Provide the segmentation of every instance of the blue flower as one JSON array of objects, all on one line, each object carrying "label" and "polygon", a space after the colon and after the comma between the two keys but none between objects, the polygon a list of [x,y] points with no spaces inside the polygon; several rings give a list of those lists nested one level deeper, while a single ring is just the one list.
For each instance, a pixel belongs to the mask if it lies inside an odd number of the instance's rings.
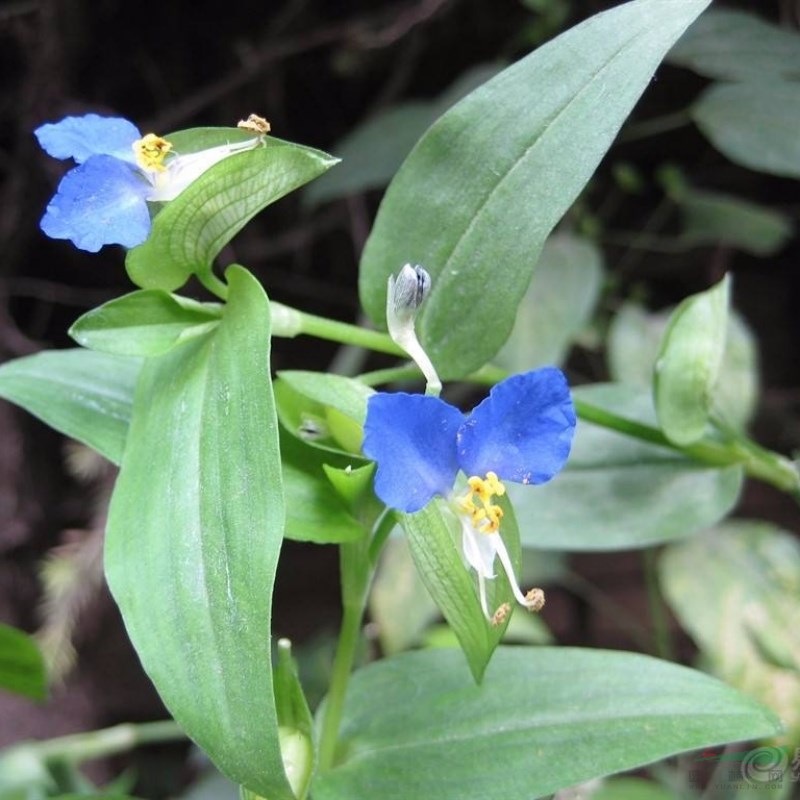
[{"label": "blue flower", "polygon": [[170,142],[153,134],[142,135],[134,124],[125,119],[90,114],[80,117],[67,117],[56,123],[43,124],[34,132],[42,148],[50,155],[59,159],[73,158],[78,165],[65,174],[40,223],[41,230],[52,238],[70,240],[80,249],[95,253],[105,244],[119,244],[131,248],[145,241],[150,232],[151,222],[148,201],[170,201],[211,166],[232,153],[255,146],[261,137],[232,145],[225,145],[185,155],[174,155]]},{"label": "blue flower", "polygon": [[[502,510],[493,500],[505,493],[504,480],[524,484],[541,484],[551,479],[565,464],[572,442],[576,418],[566,378],[559,369],[548,367],[508,378],[497,385],[468,416],[437,397],[399,393],[380,393],[369,398],[363,452],[378,463],[374,489],[379,498],[390,507],[410,514],[423,508],[437,495],[447,498],[462,523],[462,550],[467,561],[478,575],[481,604],[485,615],[491,620],[486,603],[485,580],[494,578],[494,558],[499,558],[512,586],[516,599],[530,609],[535,603],[521,592],[500,533]],[[459,470],[467,476],[468,493],[454,498],[452,492]]]}]

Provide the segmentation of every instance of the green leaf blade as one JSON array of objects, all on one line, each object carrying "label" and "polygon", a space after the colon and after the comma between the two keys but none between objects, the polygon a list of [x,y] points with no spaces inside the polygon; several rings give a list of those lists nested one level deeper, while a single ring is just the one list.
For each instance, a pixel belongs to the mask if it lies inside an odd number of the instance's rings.
[{"label": "green leaf blade", "polygon": [[387,278],[408,261],[422,264],[433,277],[433,289],[418,319],[421,339],[443,378],[458,377],[483,365],[500,348],[510,332],[516,310],[547,235],[585,185],[670,45],[708,4],[707,0],[635,0],[591,19],[555,39],[475,91],[439,119],[416,146],[387,191],[361,262],[360,293],[365,310],[375,322],[383,323]]},{"label": "green leaf blade", "polygon": [[129,443],[111,505],[105,554],[107,579],[142,662],[174,717],[227,776],[267,797],[292,798],[282,768],[275,703],[272,691],[270,640],[271,594],[284,525],[277,426],[269,376],[269,305],[259,284],[241,267],[228,270],[231,292],[220,326],[211,334],[145,364],[137,389]]},{"label": "green leaf blade", "polygon": [[58,431],[91,447],[116,464],[120,463],[125,444],[135,384],[141,368],[141,360],[78,349],[44,352],[7,362],[0,367],[0,396],[22,407]]},{"label": "green leaf blade", "polygon": [[74,323],[69,332],[73,339],[83,346],[95,350],[118,355],[147,357],[161,355],[181,343],[210,331],[217,325],[220,317],[220,309],[217,305],[204,304],[158,290],[141,290],[113,300],[86,313]]},{"label": "green leaf blade", "polygon": [[461,800],[506,800],[510,797],[540,797],[583,781],[629,769],[684,751],[723,743],[774,735],[781,727],[775,716],[751,699],[702,673],[634,653],[544,647],[499,649],[481,686],[473,686],[456,652],[443,650],[416,652],[388,659],[355,673],[351,684],[341,733],[347,746],[342,762],[330,772],[319,775],[313,787],[315,800],[360,800],[368,798],[457,797]]}]

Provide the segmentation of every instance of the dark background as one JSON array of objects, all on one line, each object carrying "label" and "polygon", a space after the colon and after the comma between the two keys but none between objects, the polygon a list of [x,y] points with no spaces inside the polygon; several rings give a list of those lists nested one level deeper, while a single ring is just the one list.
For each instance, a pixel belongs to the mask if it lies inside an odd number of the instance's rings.
[{"label": "dark background", "polygon": [[[231,125],[252,111],[269,118],[274,135],[336,153],[336,141],[375,111],[405,99],[435,98],[468,68],[482,62],[516,59],[560,30],[617,3],[594,0],[411,0],[404,2],[183,2],[142,4],[109,0],[17,0],[0,6],[0,360],[71,344],[64,331],[81,312],[130,289],[120,248],[108,247],[95,256],[42,236],[37,222],[65,167],[40,152],[31,131],[42,123],[89,111],[128,117],[144,131],[162,132],[199,125]],[[164,713],[126,640],[117,612],[103,587],[94,589],[106,494],[114,475],[102,470],[87,482],[66,457],[62,438],[17,409],[0,402],[0,619],[32,632],[43,622],[38,565],[53,547],[66,544],[68,554],[83,553],[84,593],[71,600],[79,662],[43,707],[0,693],[0,747],[21,738],[51,736],[128,720],[152,719]],[[796,237],[775,259],[758,260],[721,247],[697,249],[688,255],[636,254],[610,243],[605,249],[611,278],[602,311],[607,314],[632,291],[658,309],[708,286],[727,270],[733,270],[735,304],[758,335],[764,388],[755,430],[762,443],[788,453],[800,446],[800,401],[796,349],[800,329],[796,272],[800,250]],[[356,264],[382,193],[368,192],[306,211],[293,195],[258,216],[223,254],[223,263],[238,260],[256,272],[274,299],[340,319],[357,320]],[[744,171],[724,160],[691,126],[669,134],[618,146],[600,169],[584,201],[597,208],[612,189],[610,167],[616,158],[633,162],[645,179],[644,195],[619,201],[613,225],[633,232],[646,226],[662,196],[652,176],[666,160],[680,163],[699,187],[736,192],[799,217],[800,201],[795,182]],[[593,588],[588,592],[549,590],[547,621],[563,644],[637,648],[609,614],[592,602],[596,590],[645,618],[639,553],[575,558],[575,567]],[[301,642],[335,628],[338,612],[335,550],[287,543],[276,595],[277,632]],[[691,72],[664,65],[633,116],[640,121],[684,107],[706,84]],[[144,755],[143,776],[159,773],[158,786],[140,788],[142,794],[176,790],[190,775],[181,750],[154,750]],[[776,492],[751,484],[738,511],[797,529],[796,508]],[[336,351],[325,342],[276,341],[275,367],[325,369]],[[746,9],[796,29],[800,20],[797,0],[716,3]],[[573,381],[606,378],[600,352],[577,351],[569,364]],[[97,765],[94,776],[107,778],[116,765]]]}]

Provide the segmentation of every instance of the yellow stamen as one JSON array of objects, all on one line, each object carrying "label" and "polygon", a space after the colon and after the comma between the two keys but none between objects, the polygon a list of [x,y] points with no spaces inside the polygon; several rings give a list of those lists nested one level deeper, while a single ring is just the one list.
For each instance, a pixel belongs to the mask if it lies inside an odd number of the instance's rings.
[{"label": "yellow stamen", "polygon": [[[469,490],[458,502],[460,510],[470,515],[473,527],[483,533],[496,533],[499,529],[503,514],[502,508],[498,504],[493,504],[492,500],[505,494],[505,487],[494,472],[488,472],[485,479],[478,476],[473,476],[468,479]],[[476,504],[475,497],[481,505]]]},{"label": "yellow stamen", "polygon": [[166,168],[163,163],[167,155],[172,149],[172,144],[167,140],[152,133],[149,133],[140,139],[136,140],[132,146],[138,165],[145,170],[159,172],[164,172]]}]

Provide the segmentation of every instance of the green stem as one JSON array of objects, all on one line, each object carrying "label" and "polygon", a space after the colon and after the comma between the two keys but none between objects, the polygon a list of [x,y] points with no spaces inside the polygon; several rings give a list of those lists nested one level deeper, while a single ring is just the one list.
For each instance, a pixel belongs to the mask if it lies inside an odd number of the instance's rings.
[{"label": "green stem", "polygon": [[66,736],[43,741],[21,743],[15,748],[18,752],[23,749],[32,756],[42,761],[65,761],[76,763],[117,754],[141,745],[186,739],[186,735],[173,720],[139,723],[127,723],[104,729]]},{"label": "green stem", "polygon": [[226,302],[228,295],[228,285],[220,279],[213,271],[213,267],[209,267],[195,274],[198,279],[207,290],[221,299]]},{"label": "green stem", "polygon": [[416,381],[422,378],[420,370],[414,365],[400,367],[388,368],[360,374],[357,378],[360,382],[372,387],[391,383],[402,382]]},{"label": "green stem", "polygon": [[340,545],[340,562],[343,608],[343,620],[333,664],[331,681],[325,704],[319,744],[319,768],[324,771],[333,767],[336,756],[336,749],[347,689],[359,644],[363,616],[371,571],[369,565],[367,536],[364,540]]},{"label": "green stem", "polygon": [[651,548],[645,550],[643,554],[644,564],[644,572],[650,618],[652,624],[656,655],[665,660],[674,660],[674,656],[669,628],[668,617],[658,582],[655,550]]},{"label": "green stem", "polygon": [[405,352],[391,340],[388,334],[351,324],[333,320],[307,313],[281,303],[271,302],[273,320],[272,334],[278,336],[292,338],[298,335],[308,335],[323,339],[366,348],[378,352],[399,356],[405,356]]}]

